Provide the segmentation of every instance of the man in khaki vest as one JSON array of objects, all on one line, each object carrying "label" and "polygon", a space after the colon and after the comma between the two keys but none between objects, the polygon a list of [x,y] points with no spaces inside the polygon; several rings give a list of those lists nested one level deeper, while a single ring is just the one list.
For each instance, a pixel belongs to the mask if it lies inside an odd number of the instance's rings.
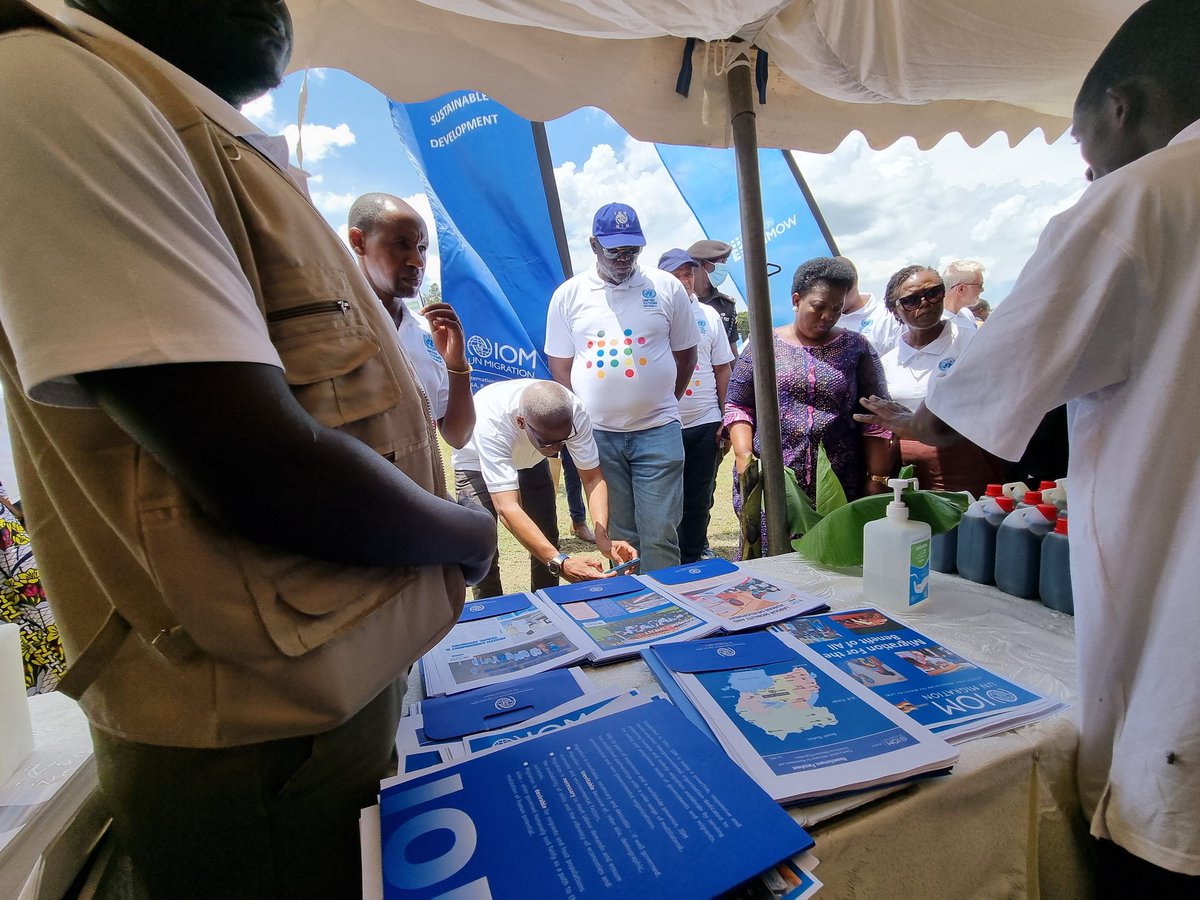
[{"label": "man in khaki vest", "polygon": [[237,106],[278,83],[291,51],[291,21],[284,3],[270,0],[76,0],[53,21],[19,0],[0,0],[0,151],[6,174],[0,193],[0,370],[29,524],[70,661],[61,689],[78,698],[91,720],[102,791],[136,870],[152,897],[359,897],[357,816],[387,772],[406,669],[457,620],[467,584],[486,573],[495,547],[495,527],[486,511],[450,501],[425,398],[395,341],[394,327],[340,243],[286,172],[286,154],[239,115]]}]

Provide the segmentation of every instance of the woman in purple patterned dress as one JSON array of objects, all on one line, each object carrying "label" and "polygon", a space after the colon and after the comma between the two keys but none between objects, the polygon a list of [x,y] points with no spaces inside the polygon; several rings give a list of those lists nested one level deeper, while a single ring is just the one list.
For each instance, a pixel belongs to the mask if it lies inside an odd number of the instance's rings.
[{"label": "woman in purple patterned dress", "polygon": [[[888,390],[877,354],[865,337],[837,326],[845,298],[857,275],[851,266],[840,258],[816,258],[799,266],[793,278],[794,323],[774,329],[773,346],[776,362],[784,464],[795,472],[800,487],[814,502],[818,447],[821,442],[849,500],[886,490],[887,476],[894,470],[891,432],[855,422],[851,415],[859,410],[857,398]],[[754,348],[748,346],[739,358],[728,387],[724,421],[735,454],[734,507],[741,513],[741,499],[737,475],[761,449],[755,427],[755,404],[752,360]]]}]

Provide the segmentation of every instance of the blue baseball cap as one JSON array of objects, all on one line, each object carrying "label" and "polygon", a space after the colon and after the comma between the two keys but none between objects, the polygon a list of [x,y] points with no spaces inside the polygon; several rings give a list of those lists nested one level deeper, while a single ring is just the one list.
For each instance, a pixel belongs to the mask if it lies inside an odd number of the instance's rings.
[{"label": "blue baseball cap", "polygon": [[630,206],[619,203],[610,203],[599,209],[594,216],[592,233],[602,247],[609,249],[620,247],[644,247],[646,243],[637,214]]},{"label": "blue baseball cap", "polygon": [[686,265],[694,267],[698,267],[700,264],[681,248],[673,248],[663,253],[658,261],[658,268],[668,272],[673,272]]}]

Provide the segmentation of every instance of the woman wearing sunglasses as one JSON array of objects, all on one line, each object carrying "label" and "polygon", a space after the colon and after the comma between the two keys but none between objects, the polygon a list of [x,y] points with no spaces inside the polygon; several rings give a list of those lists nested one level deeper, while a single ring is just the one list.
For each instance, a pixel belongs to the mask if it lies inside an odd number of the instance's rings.
[{"label": "woman wearing sunglasses", "polygon": [[[943,318],[946,290],[939,272],[928,267],[913,265],[901,269],[892,276],[885,291],[885,308],[900,321],[902,331],[896,346],[884,354],[881,359],[891,398],[914,410],[925,398],[930,380],[951,369],[975,332],[962,327],[952,318]],[[1006,481],[1003,461],[965,440],[950,447],[937,448],[914,441],[900,440],[902,464],[913,464],[921,488],[968,492],[979,497],[989,483]]]}]

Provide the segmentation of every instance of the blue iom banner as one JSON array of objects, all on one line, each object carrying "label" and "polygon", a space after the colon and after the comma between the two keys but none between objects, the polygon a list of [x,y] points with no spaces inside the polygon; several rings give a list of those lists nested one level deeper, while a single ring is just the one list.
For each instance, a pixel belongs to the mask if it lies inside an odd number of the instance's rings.
[{"label": "blue iom banner", "polygon": [[[792,172],[779,150],[761,149],[759,159],[767,258],[783,270],[769,279],[773,325],[782,325],[794,321],[794,312],[791,305],[791,276],[799,264],[813,257],[830,255],[832,251]],[[729,261],[729,274],[744,297],[747,293],[741,245],[740,213],[734,150],[716,149],[657,144],[657,149],[662,162],[708,237],[729,243],[734,249]]]},{"label": "blue iom banner", "polygon": [[394,126],[424,185],[436,220],[443,298],[454,306],[465,328],[473,391],[496,380],[531,377],[550,378],[543,356],[546,313],[551,293],[564,279],[530,123],[478,91],[459,91],[424,103],[400,104],[389,101]]}]

